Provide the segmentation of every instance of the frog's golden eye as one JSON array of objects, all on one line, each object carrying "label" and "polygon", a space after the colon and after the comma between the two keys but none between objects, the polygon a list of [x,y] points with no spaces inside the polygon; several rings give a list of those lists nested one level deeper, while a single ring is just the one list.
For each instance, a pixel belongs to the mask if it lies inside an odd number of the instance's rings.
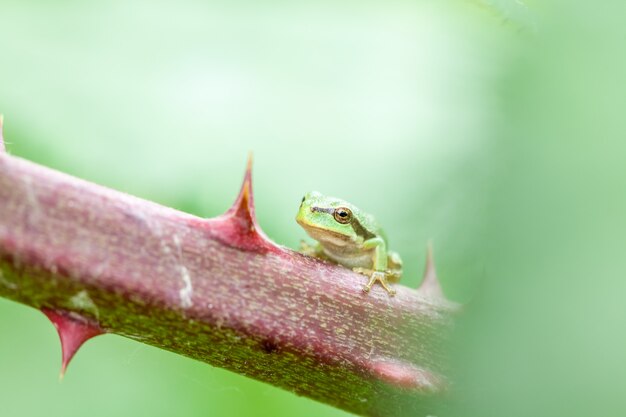
[{"label": "frog's golden eye", "polygon": [[342,224],[346,224],[350,222],[352,218],[352,214],[351,210],[345,207],[339,207],[334,210],[333,214],[336,221]]}]

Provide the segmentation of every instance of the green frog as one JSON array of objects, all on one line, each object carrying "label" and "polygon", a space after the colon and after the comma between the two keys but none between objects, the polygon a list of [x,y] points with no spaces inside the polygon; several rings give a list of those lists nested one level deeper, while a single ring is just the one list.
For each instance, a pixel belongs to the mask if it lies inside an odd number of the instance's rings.
[{"label": "green frog", "polygon": [[363,292],[369,292],[375,283],[379,282],[392,297],[397,292],[390,286],[390,282],[398,282],[402,274],[402,261],[397,253],[389,250],[385,234],[374,217],[342,199],[326,196],[318,192],[309,192],[303,198],[297,215],[296,220],[305,230],[309,236],[318,241],[314,247],[302,242],[301,252],[307,255],[329,260],[344,266],[369,277],[367,284],[363,288]]}]

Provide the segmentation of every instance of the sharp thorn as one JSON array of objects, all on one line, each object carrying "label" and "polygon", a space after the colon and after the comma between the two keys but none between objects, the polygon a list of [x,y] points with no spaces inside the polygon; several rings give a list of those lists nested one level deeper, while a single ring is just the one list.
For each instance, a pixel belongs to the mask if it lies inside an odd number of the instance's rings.
[{"label": "sharp thorn", "polygon": [[224,241],[236,247],[243,249],[262,252],[279,250],[279,247],[272,242],[263,232],[258,225],[256,219],[252,183],[252,169],[253,157],[250,151],[246,166],[246,170],[241,188],[238,196],[231,208],[223,215],[217,218],[218,224],[215,228],[220,230],[220,235]]},{"label": "sharp thorn", "polygon": [[226,215],[236,216],[241,220],[252,224],[255,223],[255,219],[254,204],[252,188],[252,171],[253,157],[251,151],[248,156],[243,182],[238,196],[234,203],[226,213]]},{"label": "sharp thorn", "polygon": [[432,240],[429,240],[427,248],[427,254],[423,280],[418,289],[423,295],[433,298],[445,298],[437,276],[435,266]]},{"label": "sharp thorn", "polygon": [[251,151],[248,152],[248,157],[246,167],[246,173],[250,173],[252,172],[253,160],[253,152]]},{"label": "sharp thorn", "polygon": [[66,372],[69,363],[83,343],[96,336],[105,333],[98,325],[78,316],[75,316],[68,312],[44,308],[41,310],[50,320],[57,330],[61,342],[62,352],[62,362],[59,376],[59,380],[62,381]]}]

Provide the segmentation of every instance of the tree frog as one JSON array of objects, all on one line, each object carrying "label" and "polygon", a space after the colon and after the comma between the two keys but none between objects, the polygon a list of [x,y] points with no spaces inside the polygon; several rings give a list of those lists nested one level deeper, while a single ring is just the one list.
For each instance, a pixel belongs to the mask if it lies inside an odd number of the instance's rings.
[{"label": "tree frog", "polygon": [[314,247],[302,242],[301,252],[307,255],[333,261],[369,277],[369,281],[363,288],[363,292],[368,292],[377,280],[392,297],[397,292],[389,286],[389,282],[396,282],[400,279],[402,272],[402,262],[398,254],[388,249],[386,237],[375,218],[369,214],[362,211],[353,205],[340,199],[326,196],[318,192],[309,192],[303,198],[295,220],[304,228],[308,235],[318,242]]}]

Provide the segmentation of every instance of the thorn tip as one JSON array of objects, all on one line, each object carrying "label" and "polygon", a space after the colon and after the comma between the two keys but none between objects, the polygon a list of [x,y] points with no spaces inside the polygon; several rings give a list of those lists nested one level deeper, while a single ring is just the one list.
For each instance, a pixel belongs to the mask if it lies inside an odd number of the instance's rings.
[{"label": "thorn tip", "polygon": [[254,152],[250,151],[248,153],[248,158],[246,168],[246,173],[251,173],[253,164],[253,153]]},{"label": "thorn tip", "polygon": [[57,330],[61,342],[62,354],[62,362],[58,380],[63,380],[69,363],[83,343],[94,337],[104,333],[104,332],[97,324],[92,323],[81,317],[73,317],[70,313],[58,310],[43,308],[42,311],[50,320]]},{"label": "thorn tip", "polygon": [[277,245],[270,241],[257,224],[255,213],[254,201],[252,183],[252,171],[253,157],[251,151],[248,156],[244,178],[238,197],[230,208],[224,215],[219,217],[219,222],[217,228],[220,232],[221,238],[229,244],[239,248],[264,252],[278,249]]},{"label": "thorn tip", "polygon": [[418,289],[423,295],[433,298],[444,298],[443,292],[437,276],[435,267],[433,246],[432,239],[429,239],[427,246],[427,254],[423,280]]},{"label": "thorn tip", "polygon": [[252,187],[252,171],[253,157],[251,151],[248,156],[243,182],[238,196],[233,206],[229,209],[227,213],[238,217],[242,220],[248,221],[250,223],[255,223],[254,206]]}]

